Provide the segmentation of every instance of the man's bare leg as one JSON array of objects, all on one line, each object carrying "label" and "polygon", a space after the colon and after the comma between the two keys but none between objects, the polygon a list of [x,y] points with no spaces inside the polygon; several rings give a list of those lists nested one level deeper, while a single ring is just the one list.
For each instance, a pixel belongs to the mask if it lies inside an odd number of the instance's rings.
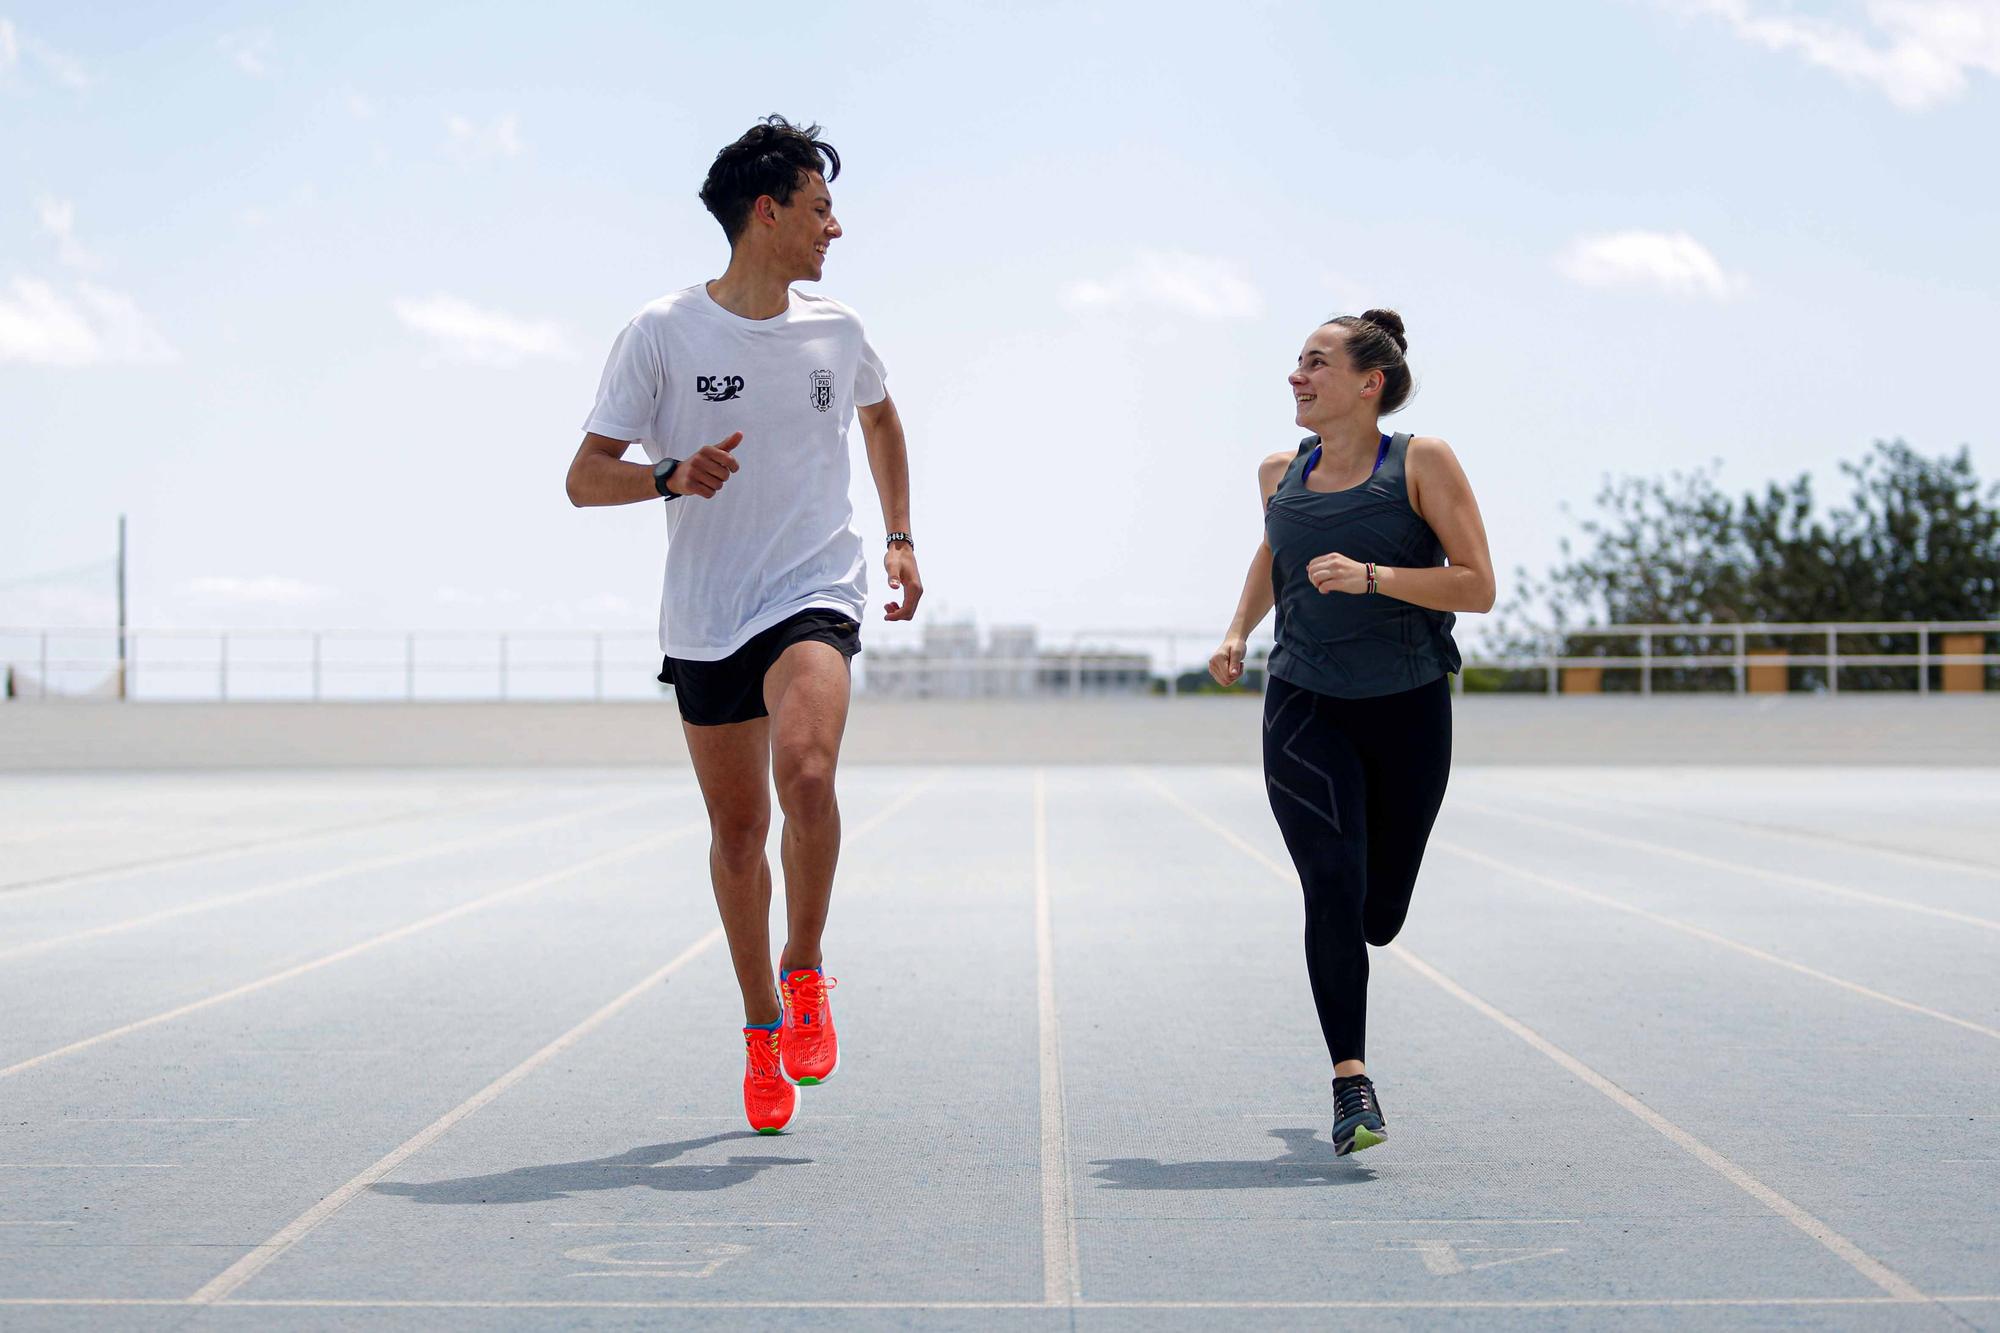
[{"label": "man's bare leg", "polygon": [[781,1021],[781,1008],[776,992],[770,950],[771,873],[765,851],[770,819],[769,778],[771,720],[763,718],[717,726],[684,725],[689,750],[711,822],[710,869],[715,896],[744,1002],[745,1024],[768,1025]]},{"label": "man's bare leg", "polygon": [[848,659],[830,644],[808,640],[789,647],[766,674],[764,688],[770,723],[771,760],[784,821],[781,843],[786,885],[787,940],[780,958],[780,973],[822,965],[821,945],[840,848],[841,822],[835,791],[835,772],[849,704],[850,678]]}]

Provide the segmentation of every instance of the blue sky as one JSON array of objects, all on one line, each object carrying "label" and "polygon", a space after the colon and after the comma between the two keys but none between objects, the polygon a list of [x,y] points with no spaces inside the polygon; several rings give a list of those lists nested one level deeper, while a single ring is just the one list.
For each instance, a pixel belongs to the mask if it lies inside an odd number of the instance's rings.
[{"label": "blue sky", "polygon": [[[820,121],[849,164],[833,191],[845,229],[820,286],[862,311],[910,431],[928,615],[1046,626],[1224,626],[1257,531],[1255,462],[1297,439],[1283,375],[1320,318],[1382,304],[1405,314],[1420,392],[1395,425],[1452,440],[1481,498],[1500,570],[1545,567],[1603,473],[1658,472],[1719,457],[1731,487],[1812,469],[1837,490],[1836,463],[1891,435],[1933,452],[1969,444],[1991,478],[2000,428],[1985,341],[2000,314],[2000,187],[1989,164],[2000,133],[2000,2],[1636,0],[1538,5],[1141,5],[386,6],[13,5],[0,4],[0,623],[64,622],[102,615],[102,581],[9,582],[108,555],[117,513],[132,515],[135,619],[145,625],[650,626],[665,535],[655,507],[575,512],[560,488],[610,338],[646,299],[721,272],[726,247],[694,195],[713,151],[766,111]],[[856,510],[872,545],[882,526],[865,470],[857,467]],[[904,642],[911,627],[876,627],[872,643]]]}]

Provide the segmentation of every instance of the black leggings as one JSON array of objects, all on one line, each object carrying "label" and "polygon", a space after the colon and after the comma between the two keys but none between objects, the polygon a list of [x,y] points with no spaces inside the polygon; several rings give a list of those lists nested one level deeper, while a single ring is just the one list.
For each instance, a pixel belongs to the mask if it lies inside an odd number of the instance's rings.
[{"label": "black leggings", "polygon": [[1452,748],[1449,686],[1444,678],[1406,692],[1363,699],[1329,697],[1271,677],[1264,704],[1264,767],[1269,801],[1302,882],[1305,904],[1305,949],[1310,982],[1323,1033],[1333,1062],[1364,1059],[1368,945],[1387,945],[1403,926],[1427,840],[1446,789]]}]

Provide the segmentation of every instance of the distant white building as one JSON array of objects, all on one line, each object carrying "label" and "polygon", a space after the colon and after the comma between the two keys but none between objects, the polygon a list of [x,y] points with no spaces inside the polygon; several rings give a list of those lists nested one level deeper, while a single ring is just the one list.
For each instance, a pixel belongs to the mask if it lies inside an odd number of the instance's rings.
[{"label": "distant white building", "polygon": [[983,646],[975,624],[926,623],[921,646],[913,649],[870,649],[862,656],[864,688],[870,694],[925,698],[1017,697],[1080,694],[1146,694],[1153,688],[1152,665],[1147,654],[1093,649],[1071,650],[1042,649],[1034,626],[998,626],[990,630]]}]

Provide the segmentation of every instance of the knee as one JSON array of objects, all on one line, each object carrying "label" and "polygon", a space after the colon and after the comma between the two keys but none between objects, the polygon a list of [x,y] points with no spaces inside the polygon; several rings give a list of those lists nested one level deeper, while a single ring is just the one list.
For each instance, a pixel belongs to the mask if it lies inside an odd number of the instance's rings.
[{"label": "knee", "polygon": [[712,846],[717,857],[727,866],[740,867],[755,863],[764,854],[769,828],[768,813],[742,814],[724,814],[711,812]]},{"label": "knee", "polygon": [[1364,937],[1369,945],[1379,947],[1388,945],[1399,935],[1407,916],[1407,903],[1398,910],[1364,911],[1362,924]]},{"label": "knee", "polygon": [[776,778],[780,804],[789,819],[813,819],[829,815],[835,806],[834,761],[830,754],[808,752],[788,757],[777,766]]},{"label": "knee", "polygon": [[1392,923],[1369,923],[1364,928],[1364,937],[1370,946],[1381,947],[1391,944],[1400,932],[1402,923],[1400,919]]}]

